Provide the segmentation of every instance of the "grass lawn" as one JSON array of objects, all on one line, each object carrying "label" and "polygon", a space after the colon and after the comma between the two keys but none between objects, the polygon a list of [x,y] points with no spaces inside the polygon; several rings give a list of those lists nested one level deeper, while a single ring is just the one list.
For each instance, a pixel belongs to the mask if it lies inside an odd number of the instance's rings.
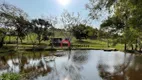
[{"label": "grass lawn", "polygon": [[[81,41],[74,40],[72,43],[76,45],[89,45],[89,48],[98,49],[107,49],[108,47],[107,46],[107,42],[106,42],[102,40],[94,40],[86,39],[88,40],[84,40],[80,42]],[[114,48],[118,50],[123,50],[124,46],[121,44],[117,44],[116,46],[112,46],[111,43],[109,48]]]},{"label": "grass lawn", "polygon": [[[88,45],[89,47],[83,46],[73,47],[79,49],[80,48],[93,49],[107,49],[108,47],[107,46],[107,42],[99,40],[92,40],[89,39],[81,41],[75,40],[72,41],[72,45]],[[24,41],[24,43],[23,44],[19,44],[19,49],[25,48],[23,49],[28,48],[32,48],[33,47],[32,43]],[[114,48],[118,50],[123,50],[124,46],[122,44],[118,44],[115,46],[111,46],[111,43],[109,48]],[[39,46],[47,46],[47,48],[50,48],[49,43],[49,41],[42,41],[41,45],[42,43],[42,45]],[[13,47],[11,46],[16,47],[16,44],[7,44],[4,46],[6,46]],[[56,47],[56,49],[62,49],[60,47]]]},{"label": "grass lawn", "polygon": [[[73,44],[71,45],[87,45],[90,47],[83,46],[79,47],[81,46],[76,46],[72,48],[74,49],[108,49],[106,40],[95,40],[85,39],[81,41],[79,41],[74,38],[73,38],[71,43]],[[35,34],[29,34],[29,35],[24,38],[26,39],[23,39],[23,43],[21,44],[19,44],[19,49],[29,49],[33,48],[32,41],[30,40],[36,40],[34,41],[37,45],[38,43],[38,41],[36,39],[37,35]],[[9,40],[14,43],[10,44],[5,44],[5,46],[11,48],[9,49],[13,48],[13,50],[16,46],[16,43],[13,42],[16,42],[16,37],[12,36],[11,37],[7,36],[6,35],[5,42],[9,42]],[[122,44],[117,44],[116,46],[112,46],[112,45],[111,43],[109,48],[115,48],[115,49],[123,51],[124,47]],[[49,40],[47,41],[42,41],[40,46],[44,46],[47,50],[48,49],[52,46],[49,46],[50,41]],[[56,36],[63,38],[65,37],[62,36],[58,36],[62,34],[61,32],[55,32],[58,33],[54,36],[58,37]],[[8,51],[5,49],[0,49],[0,52],[3,52],[4,50]],[[57,47],[54,49],[61,49],[63,48]],[[19,41],[20,43],[20,40]],[[39,48],[39,45],[38,46]]]}]

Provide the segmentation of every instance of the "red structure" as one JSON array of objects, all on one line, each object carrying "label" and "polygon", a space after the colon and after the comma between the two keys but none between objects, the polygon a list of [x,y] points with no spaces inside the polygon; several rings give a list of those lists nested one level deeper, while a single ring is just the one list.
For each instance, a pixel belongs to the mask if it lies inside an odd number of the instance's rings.
[{"label": "red structure", "polygon": [[61,47],[63,47],[63,43],[68,43],[68,47],[70,47],[70,42],[67,40],[62,40],[60,44]]}]

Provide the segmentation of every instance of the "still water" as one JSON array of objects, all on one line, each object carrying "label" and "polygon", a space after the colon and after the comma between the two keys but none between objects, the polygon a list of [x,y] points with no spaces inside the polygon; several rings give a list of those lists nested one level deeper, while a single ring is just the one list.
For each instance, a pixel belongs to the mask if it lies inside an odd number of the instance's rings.
[{"label": "still water", "polygon": [[[72,51],[66,51],[48,52],[24,53],[24,52],[16,54],[14,54],[0,55],[0,74],[9,72],[13,72],[21,74],[23,74],[25,79],[30,80],[142,80],[142,58],[141,54],[138,55],[126,53],[118,51],[111,52],[107,52],[100,50],[76,50]],[[53,54],[59,55],[57,56],[53,56]],[[63,56],[58,56],[60,55],[62,55]]]}]

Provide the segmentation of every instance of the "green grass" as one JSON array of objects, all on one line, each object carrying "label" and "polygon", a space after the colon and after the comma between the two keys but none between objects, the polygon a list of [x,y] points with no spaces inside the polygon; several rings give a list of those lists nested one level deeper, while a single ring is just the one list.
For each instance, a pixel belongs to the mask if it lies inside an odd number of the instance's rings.
[{"label": "green grass", "polygon": [[[72,49],[108,49],[107,44],[108,43],[103,40],[92,40],[88,39],[80,41],[74,39],[72,42],[72,45],[89,45],[89,47],[82,47],[84,46],[80,47],[75,47]],[[33,48],[33,47],[32,43],[28,42],[24,42],[23,44],[19,44],[19,49],[29,49]],[[41,45],[37,45],[34,47],[46,47],[44,48],[48,49],[51,47],[47,45],[49,45],[49,41],[42,41]],[[117,44],[116,46],[112,46],[112,45],[111,43],[109,48],[114,48],[118,50],[121,50],[121,52],[124,48],[125,47],[121,44]],[[5,46],[9,47],[16,48],[16,44],[6,44]],[[57,47],[55,48],[57,49],[61,49],[63,48]]]},{"label": "green grass", "polygon": [[[107,41],[105,40],[95,40],[85,39],[81,41],[76,40],[74,36],[71,42],[73,46],[74,45],[89,45],[89,47],[74,47],[74,49],[108,49],[107,45]],[[23,43],[21,44],[19,39],[19,41],[20,45],[19,43],[19,49],[29,49],[33,48],[32,42],[33,40],[35,44],[38,44],[38,40],[36,40],[37,35],[32,33],[33,34],[29,34],[29,35],[24,38],[26,39],[23,39]],[[13,44],[6,44],[4,45],[11,48],[12,46],[13,50],[16,46],[16,38],[15,36],[11,36],[10,39],[12,43],[13,41]],[[117,50],[121,50],[121,52],[124,48],[125,47],[121,44],[117,44],[116,46],[112,46],[112,45],[111,43],[109,48],[116,48]],[[65,38],[62,32],[58,31],[55,31],[55,37]],[[50,43],[49,39],[48,41],[42,41],[41,43],[42,45],[40,46],[47,46],[47,48],[50,48],[50,46],[48,46]],[[9,36],[6,36],[5,41],[5,42],[9,42]],[[61,49],[63,48],[57,47],[55,48],[57,49]],[[1,48],[0,53],[2,50]],[[37,47],[40,45],[36,46]]]},{"label": "green grass", "polygon": [[12,73],[5,73],[1,75],[0,78],[2,80],[20,80],[21,77],[20,74]]},{"label": "green grass", "polygon": [[117,50],[123,51],[124,49],[124,45],[122,44],[118,44],[113,48],[119,49]]},{"label": "green grass", "polygon": [[[88,48],[101,49],[107,49],[108,47],[107,46],[107,42],[106,42],[103,40],[92,40],[88,39],[86,40],[80,41],[76,40],[75,39],[72,43],[76,45],[89,45],[90,47]],[[112,46],[112,45],[111,43],[109,48],[116,48],[118,50],[123,50],[124,46],[121,44],[117,44],[116,46]]]}]

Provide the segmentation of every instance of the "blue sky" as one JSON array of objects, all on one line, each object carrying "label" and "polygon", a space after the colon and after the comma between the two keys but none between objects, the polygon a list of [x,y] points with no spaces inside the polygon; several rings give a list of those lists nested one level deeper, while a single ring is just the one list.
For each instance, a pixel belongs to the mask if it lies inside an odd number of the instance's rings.
[{"label": "blue sky", "polygon": [[[63,11],[66,10],[70,12],[76,12],[74,13],[80,12],[83,17],[86,18],[88,15],[88,10],[86,10],[85,6],[86,2],[87,4],[89,0],[70,0],[70,3],[67,5],[61,5],[59,2],[59,0],[5,0],[5,1],[18,7],[25,11],[27,14],[28,12],[28,14],[30,18],[34,18],[41,17],[42,15],[46,16],[50,15],[54,16],[58,16],[56,17],[60,16]],[[96,27],[98,28],[101,22],[102,21],[96,20],[94,20],[92,25],[94,26],[92,27]]]}]

